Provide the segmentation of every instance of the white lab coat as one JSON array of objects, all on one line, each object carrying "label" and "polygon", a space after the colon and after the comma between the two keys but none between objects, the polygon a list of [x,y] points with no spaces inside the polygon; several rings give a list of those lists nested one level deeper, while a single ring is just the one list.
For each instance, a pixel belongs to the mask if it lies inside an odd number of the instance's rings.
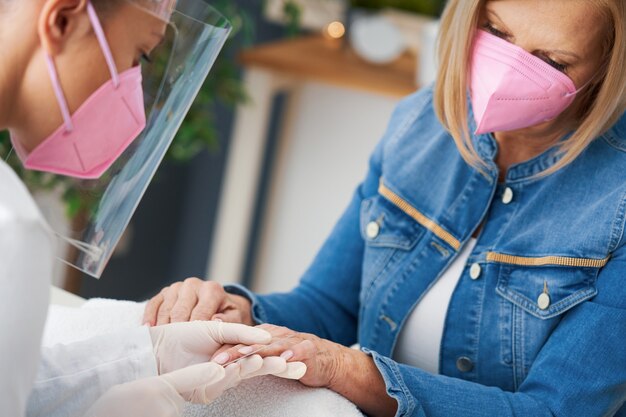
[{"label": "white lab coat", "polygon": [[80,417],[103,394],[113,385],[144,377],[155,376],[157,372],[151,339],[147,328],[139,328],[65,345],[59,345],[41,350],[41,340],[48,307],[52,271],[55,260],[54,239],[28,191],[10,167],[0,160],[0,417],[45,416]]}]

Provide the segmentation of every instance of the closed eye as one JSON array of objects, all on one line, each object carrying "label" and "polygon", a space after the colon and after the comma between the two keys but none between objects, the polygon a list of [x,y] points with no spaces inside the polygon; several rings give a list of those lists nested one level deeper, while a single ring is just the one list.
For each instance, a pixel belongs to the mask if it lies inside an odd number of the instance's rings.
[{"label": "closed eye", "polygon": [[493,35],[501,38],[506,40],[510,38],[510,36],[506,33],[500,30],[493,26],[491,22],[487,22],[481,27]]},{"label": "closed eye", "polygon": [[568,65],[554,61],[554,60],[548,57],[544,56],[545,57],[539,57],[554,68],[561,72],[565,73],[567,71]]},{"label": "closed eye", "polygon": [[[557,62],[549,57],[544,53],[540,53],[542,54],[538,54],[539,58],[554,68],[561,72],[566,73],[569,66],[568,64]],[[493,35],[508,41],[511,37],[510,35],[500,30],[493,26],[491,22],[487,21],[486,23],[482,25],[482,28],[487,31]]]}]

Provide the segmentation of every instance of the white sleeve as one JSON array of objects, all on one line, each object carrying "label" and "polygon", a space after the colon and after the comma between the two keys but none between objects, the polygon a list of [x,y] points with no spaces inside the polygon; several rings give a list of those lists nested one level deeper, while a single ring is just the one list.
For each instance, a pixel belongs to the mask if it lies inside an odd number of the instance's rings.
[{"label": "white sleeve", "polygon": [[147,328],[137,328],[106,336],[101,336],[84,341],[41,349],[41,340],[49,303],[49,295],[53,266],[55,261],[53,239],[38,220],[3,219],[0,215],[0,416],[79,416],[106,391],[112,386],[143,377],[155,376],[157,372],[151,338]]},{"label": "white sleeve", "polygon": [[58,345],[43,349],[41,364],[34,387],[28,402],[27,416],[66,417],[81,417],[92,404],[111,387],[140,378],[157,376],[157,370],[152,341],[147,327],[139,327],[64,345]]},{"label": "white sleeve", "polygon": [[40,346],[49,300],[49,292],[54,259],[53,243],[51,238],[39,221],[19,220],[5,216],[0,222],[0,416],[24,416],[28,396],[35,378],[40,356]]}]

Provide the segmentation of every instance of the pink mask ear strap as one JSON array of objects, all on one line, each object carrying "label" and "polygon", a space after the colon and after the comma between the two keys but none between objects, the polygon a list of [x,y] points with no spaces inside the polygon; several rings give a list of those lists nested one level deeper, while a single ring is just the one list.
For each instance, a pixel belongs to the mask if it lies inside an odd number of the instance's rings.
[{"label": "pink mask ear strap", "polygon": [[586,82],[578,88],[575,92],[566,94],[566,98],[567,97],[579,94],[582,90],[589,86],[595,79],[597,77],[598,73],[596,73]]},{"label": "pink mask ear strap", "polygon": [[73,129],[73,125],[68,105],[61,86],[55,64],[51,56],[46,53],[45,56],[48,69],[55,94],[64,120],[67,131],[71,132]]},{"label": "pink mask ear strap", "polygon": [[87,3],[87,11],[95,33],[103,53],[111,74],[115,87],[118,87],[120,83],[119,77],[114,59],[103,29],[94,7],[90,0]]},{"label": "pink mask ear strap", "polygon": [[[115,86],[118,87],[120,83],[119,77],[115,63],[112,54],[96,12],[90,1],[87,2],[87,11],[95,33],[104,55],[112,77]],[[69,109],[58,75],[54,61],[50,55],[46,53],[45,58],[53,87],[64,121],[67,131],[71,132],[73,129],[73,125]]]}]

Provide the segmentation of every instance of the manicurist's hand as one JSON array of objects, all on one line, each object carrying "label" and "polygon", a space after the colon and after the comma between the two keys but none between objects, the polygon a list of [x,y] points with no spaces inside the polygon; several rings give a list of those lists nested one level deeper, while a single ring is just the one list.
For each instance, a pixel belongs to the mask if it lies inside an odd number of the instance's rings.
[{"label": "manicurist's hand", "polygon": [[300,376],[306,371],[302,363],[286,363],[284,359],[275,357],[261,358],[257,354],[225,367],[214,363],[203,363],[184,368],[155,377],[138,380],[113,387],[98,400],[84,416],[89,417],[181,417],[186,401],[201,404],[209,404],[219,397],[226,391],[237,386],[243,380],[262,375],[274,375],[286,377],[296,376],[294,370],[300,368]]},{"label": "manicurist's hand", "polygon": [[215,321],[193,321],[195,322],[175,323],[162,326],[151,327],[149,330],[157,363],[159,374],[164,374],[199,363],[208,362],[215,353],[225,345],[241,344],[246,345],[266,345],[272,340],[272,335],[265,330],[241,324],[227,323]]},{"label": "manicurist's hand", "polygon": [[184,281],[175,283],[165,288],[148,302],[144,315],[143,322],[151,326],[172,323],[199,320],[221,320],[225,322],[236,323],[253,324],[251,313],[250,301],[244,297],[227,293],[219,283],[201,280],[197,278],[189,278]]}]

